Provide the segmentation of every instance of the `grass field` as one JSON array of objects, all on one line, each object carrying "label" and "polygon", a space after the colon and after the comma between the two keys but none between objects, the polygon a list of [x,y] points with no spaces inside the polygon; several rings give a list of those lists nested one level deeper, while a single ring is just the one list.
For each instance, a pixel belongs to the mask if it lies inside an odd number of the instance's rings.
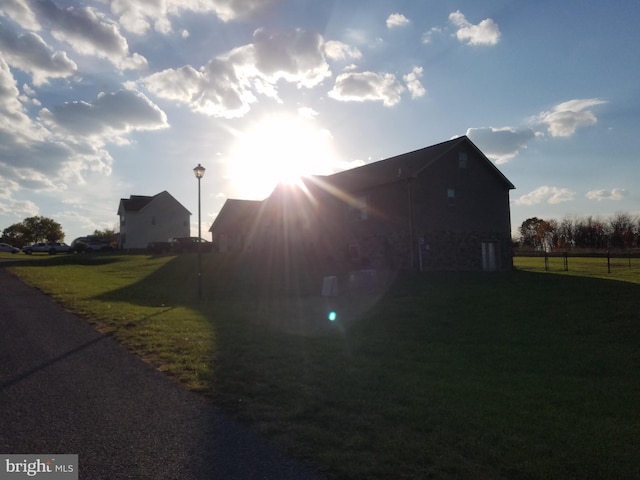
[{"label": "grass field", "polygon": [[[504,274],[430,273],[401,275],[388,287],[372,293],[350,293],[331,299],[320,297],[321,279],[298,272],[284,280],[300,287],[296,294],[277,288],[282,282],[250,264],[214,255],[204,255],[204,301],[196,300],[196,255],[164,256],[74,255],[32,258],[6,267],[104,330],[108,330],[140,356],[226,410],[288,452],[315,464],[333,478],[356,479],[635,479],[639,478],[640,406],[640,264],[615,266],[610,275],[592,260],[573,259],[568,274],[555,266],[545,273],[543,259],[516,258],[517,269]],[[338,313],[336,322],[326,320],[329,310]]]}]

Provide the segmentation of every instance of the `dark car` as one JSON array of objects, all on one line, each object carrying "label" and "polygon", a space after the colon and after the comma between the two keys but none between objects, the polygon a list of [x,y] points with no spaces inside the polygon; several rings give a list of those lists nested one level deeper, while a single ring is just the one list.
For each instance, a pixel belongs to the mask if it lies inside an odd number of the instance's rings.
[{"label": "dark car", "polygon": [[197,252],[208,252],[212,251],[212,243],[202,238],[194,237],[174,237],[170,239],[171,248],[174,253]]},{"label": "dark car", "polygon": [[5,243],[0,243],[0,252],[8,252],[14,254],[20,252],[20,249],[9,244]]},{"label": "dark car", "polygon": [[147,247],[147,251],[151,253],[156,254],[168,253],[171,249],[172,246],[170,242],[158,241],[153,241],[148,243]]}]

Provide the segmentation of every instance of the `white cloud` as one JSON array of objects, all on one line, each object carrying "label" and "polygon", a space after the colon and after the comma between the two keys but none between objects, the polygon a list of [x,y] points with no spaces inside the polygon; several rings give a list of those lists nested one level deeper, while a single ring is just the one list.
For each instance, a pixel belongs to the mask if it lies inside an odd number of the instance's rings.
[{"label": "white cloud", "polygon": [[576,99],[561,103],[553,107],[551,111],[543,112],[536,117],[537,122],[545,124],[552,137],[568,137],[574,134],[578,128],[594,125],[597,121],[595,114],[588,108],[606,103],[605,101],[595,98],[591,99]]},{"label": "white cloud", "polygon": [[346,44],[342,42],[338,41],[331,40],[324,43],[324,46],[323,46],[325,54],[329,59],[334,60],[362,59],[362,54],[359,49]]},{"label": "white cloud", "polygon": [[137,0],[110,0],[112,14],[119,16],[119,22],[126,30],[139,35],[145,34],[153,26],[156,32],[166,34],[172,31],[170,17],[176,17],[186,12],[192,12],[200,14],[213,13],[223,22],[228,22],[236,19],[249,17],[262,10],[278,2],[280,0],[165,0],[161,1]]},{"label": "white cloud", "polygon": [[475,25],[470,23],[460,11],[456,11],[449,14],[449,19],[457,28],[456,36],[460,42],[472,45],[494,45],[498,43],[501,33],[497,24],[492,19],[488,18]]},{"label": "white cloud", "polygon": [[190,66],[185,66],[178,69],[168,69],[149,76],[142,80],[143,84],[154,94],[162,98],[176,101],[187,104],[193,111],[216,117],[227,118],[243,117],[249,110],[249,105],[257,100],[251,92],[249,83],[240,79],[231,63],[221,60],[214,59],[198,71]]},{"label": "white cloud", "polygon": [[354,101],[358,102],[373,101],[380,101],[386,106],[392,106],[399,103],[402,94],[405,89],[393,74],[385,73],[381,73],[367,72],[357,73],[344,73],[338,76],[333,89],[329,92],[329,96],[334,99],[340,101]]},{"label": "white cloud", "polygon": [[121,90],[114,93],[100,93],[93,103],[81,102],[71,102],[54,108],[50,110],[45,108],[40,111],[40,116],[51,129],[76,136],[89,137],[101,144],[107,142],[126,143],[122,136],[133,131],[156,130],[168,127],[166,114],[141,93],[127,90]]},{"label": "white cloud", "polygon": [[253,43],[255,66],[261,74],[268,78],[271,83],[275,83],[278,79],[284,79],[293,83],[297,82],[299,86],[312,87],[318,84],[324,79],[331,75],[329,67],[325,60],[323,49],[323,40],[321,35],[297,29],[294,31],[273,33],[269,33],[263,29],[259,29],[254,32]]},{"label": "white cloud", "polygon": [[140,69],[148,66],[145,58],[137,53],[131,54],[126,38],[120,34],[119,25],[91,7],[69,7],[65,9],[60,8],[50,0],[43,0],[33,3],[35,12],[41,22],[51,24],[51,33],[57,40],[69,43],[79,54],[96,56],[109,61],[120,69]]},{"label": "white cloud", "polygon": [[410,21],[407,17],[402,14],[398,13],[393,13],[387,18],[386,23],[387,28],[392,29],[390,28],[400,27],[408,25]]},{"label": "white cloud", "polygon": [[586,198],[599,201],[604,200],[620,200],[627,196],[628,192],[623,188],[614,188],[611,190],[603,190],[605,189],[598,190],[594,190],[590,191],[586,194]]},{"label": "white cloud", "polygon": [[142,79],[142,83],[155,95],[189,105],[192,110],[203,114],[224,118],[235,118],[244,116],[249,110],[251,104],[257,101],[256,94],[261,94],[277,99],[277,82],[282,80],[308,88],[314,87],[330,75],[330,69],[325,59],[322,39],[320,35],[299,30],[269,34],[260,28],[254,32],[254,43],[236,48],[223,57],[213,59],[206,65],[198,69],[188,65],[177,69],[168,69],[151,75]]},{"label": "white cloud", "polygon": [[426,32],[423,34],[422,39],[422,43],[426,45],[432,43],[434,37],[441,35],[443,33],[443,29],[440,27],[436,26],[431,28]]},{"label": "white cloud", "polygon": [[18,34],[0,22],[0,51],[7,62],[12,66],[30,74],[36,86],[46,83],[51,78],[63,78],[73,75],[77,70],[77,65],[69,58],[65,52],[54,52],[39,35],[31,32]]},{"label": "white cloud", "polygon": [[517,205],[531,206],[542,203],[557,204],[573,200],[575,193],[566,188],[561,188],[549,186],[540,186],[531,192],[518,198],[513,202]]},{"label": "white cloud", "polygon": [[527,143],[536,137],[536,133],[531,129],[517,129],[510,127],[495,128],[491,127],[485,127],[481,128],[468,128],[466,134],[488,157],[494,160],[498,164],[503,164],[514,158],[523,149],[527,148]]},{"label": "white cloud", "polygon": [[403,80],[404,80],[410,93],[413,99],[424,96],[426,94],[426,90],[423,86],[420,80],[423,75],[423,68],[421,67],[415,66],[409,74],[403,76]]},{"label": "white cloud", "polygon": [[0,16],[5,16],[10,18],[22,27],[28,30],[39,31],[41,27],[34,13],[23,0],[3,0],[2,7],[0,10]]}]

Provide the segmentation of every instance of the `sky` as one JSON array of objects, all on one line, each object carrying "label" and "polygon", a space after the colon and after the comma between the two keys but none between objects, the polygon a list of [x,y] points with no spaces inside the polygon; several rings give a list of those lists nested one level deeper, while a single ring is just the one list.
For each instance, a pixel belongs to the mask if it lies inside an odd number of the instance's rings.
[{"label": "sky", "polygon": [[557,219],[592,216],[605,219],[619,211],[640,216],[640,170],[638,163],[640,120],[640,3],[635,0],[598,1],[594,0],[322,0],[2,0],[0,7],[0,230],[35,214],[52,218],[63,226],[67,242],[98,229],[117,229],[119,199],[167,191],[192,213],[191,233],[197,234],[197,180],[192,169],[200,164],[207,169],[201,183],[203,237],[227,198],[264,199],[279,181],[291,181],[298,175],[334,173],[467,135],[517,188],[510,193],[513,232],[528,218]]}]

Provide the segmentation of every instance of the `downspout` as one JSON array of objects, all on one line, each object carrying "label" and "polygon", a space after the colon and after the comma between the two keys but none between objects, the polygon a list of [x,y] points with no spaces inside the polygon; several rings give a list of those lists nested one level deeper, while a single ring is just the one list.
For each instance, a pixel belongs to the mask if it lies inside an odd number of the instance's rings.
[{"label": "downspout", "polygon": [[410,255],[410,265],[411,269],[415,269],[414,238],[414,223],[413,200],[413,195],[412,180],[416,177],[412,176],[409,176],[406,178],[408,187],[409,211],[409,233]]}]

